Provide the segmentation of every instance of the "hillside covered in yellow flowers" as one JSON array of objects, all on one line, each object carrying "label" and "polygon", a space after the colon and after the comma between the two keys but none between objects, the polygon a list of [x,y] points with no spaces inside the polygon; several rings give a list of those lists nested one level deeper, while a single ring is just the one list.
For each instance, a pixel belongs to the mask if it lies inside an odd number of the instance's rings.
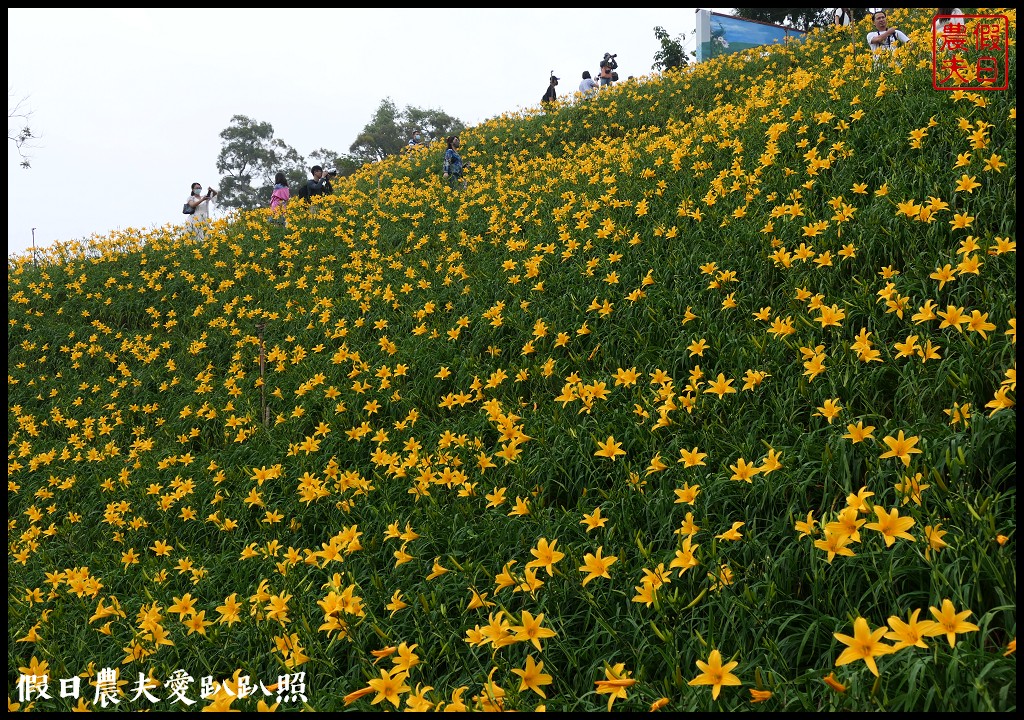
[{"label": "hillside covered in yellow flowers", "polygon": [[892,11],[915,42],[875,62],[862,39],[869,26],[813,32],[804,43],[757,48],[676,72],[625,81],[593,98],[496,118],[462,134],[466,187],[441,178],[442,147],[433,144],[364,168],[314,204],[290,203],[284,228],[261,210],[215,222],[199,241],[188,226],[126,232],[8,262],[8,701],[10,710],[553,710],[1012,711],[1016,706],[1016,361],[1015,12],[1010,17],[1009,90],[934,91],[928,14]]}]

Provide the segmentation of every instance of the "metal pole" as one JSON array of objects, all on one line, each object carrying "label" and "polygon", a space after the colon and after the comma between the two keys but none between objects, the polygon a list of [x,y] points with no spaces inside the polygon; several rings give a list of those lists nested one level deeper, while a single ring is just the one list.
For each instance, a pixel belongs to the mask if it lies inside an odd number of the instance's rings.
[{"label": "metal pole", "polygon": [[36,255],[35,238],[35,232],[36,228],[33,227],[31,230],[32,234],[33,259],[33,267],[37,267]]},{"label": "metal pole", "polygon": [[264,338],[265,323],[259,323],[257,327],[259,335],[260,350],[259,355],[261,404],[262,408],[262,419],[265,427],[269,427],[269,409],[266,403],[265,396],[265,364],[266,358]]}]

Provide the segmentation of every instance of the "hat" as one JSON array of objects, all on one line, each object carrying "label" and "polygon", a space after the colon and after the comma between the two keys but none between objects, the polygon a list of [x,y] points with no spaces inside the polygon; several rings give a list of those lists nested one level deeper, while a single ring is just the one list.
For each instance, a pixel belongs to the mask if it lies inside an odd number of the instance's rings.
[{"label": "hat", "polygon": [[559,81],[559,79],[557,76],[553,75],[552,75],[550,79],[554,81]]}]

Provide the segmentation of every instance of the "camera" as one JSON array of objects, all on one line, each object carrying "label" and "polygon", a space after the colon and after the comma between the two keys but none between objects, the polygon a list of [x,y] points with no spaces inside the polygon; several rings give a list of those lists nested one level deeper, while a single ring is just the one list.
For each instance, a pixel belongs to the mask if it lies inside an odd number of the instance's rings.
[{"label": "camera", "polygon": [[332,178],[337,176],[339,172],[335,169],[326,169],[325,172],[326,176]]}]

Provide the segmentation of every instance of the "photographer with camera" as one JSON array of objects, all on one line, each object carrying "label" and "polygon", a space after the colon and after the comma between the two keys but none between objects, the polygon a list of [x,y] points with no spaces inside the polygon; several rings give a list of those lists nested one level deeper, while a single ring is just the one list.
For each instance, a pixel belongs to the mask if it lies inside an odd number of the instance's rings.
[{"label": "photographer with camera", "polygon": [[333,188],[329,180],[337,175],[337,171],[329,170],[325,172],[322,166],[316,165],[311,168],[311,172],[314,177],[307,182],[307,193],[310,199],[316,195],[327,195],[333,193]]},{"label": "photographer with camera", "polygon": [[196,238],[201,242],[204,238],[204,231],[202,227],[209,219],[209,204],[218,194],[212,187],[208,187],[205,195],[202,194],[202,185],[195,181],[191,187],[191,193],[183,208],[188,216],[187,225],[196,227]]},{"label": "photographer with camera", "polygon": [[604,53],[604,58],[600,64],[600,72],[599,74],[600,86],[610,85],[613,81],[618,79],[617,73],[612,72],[618,68],[616,59],[617,54]]}]

